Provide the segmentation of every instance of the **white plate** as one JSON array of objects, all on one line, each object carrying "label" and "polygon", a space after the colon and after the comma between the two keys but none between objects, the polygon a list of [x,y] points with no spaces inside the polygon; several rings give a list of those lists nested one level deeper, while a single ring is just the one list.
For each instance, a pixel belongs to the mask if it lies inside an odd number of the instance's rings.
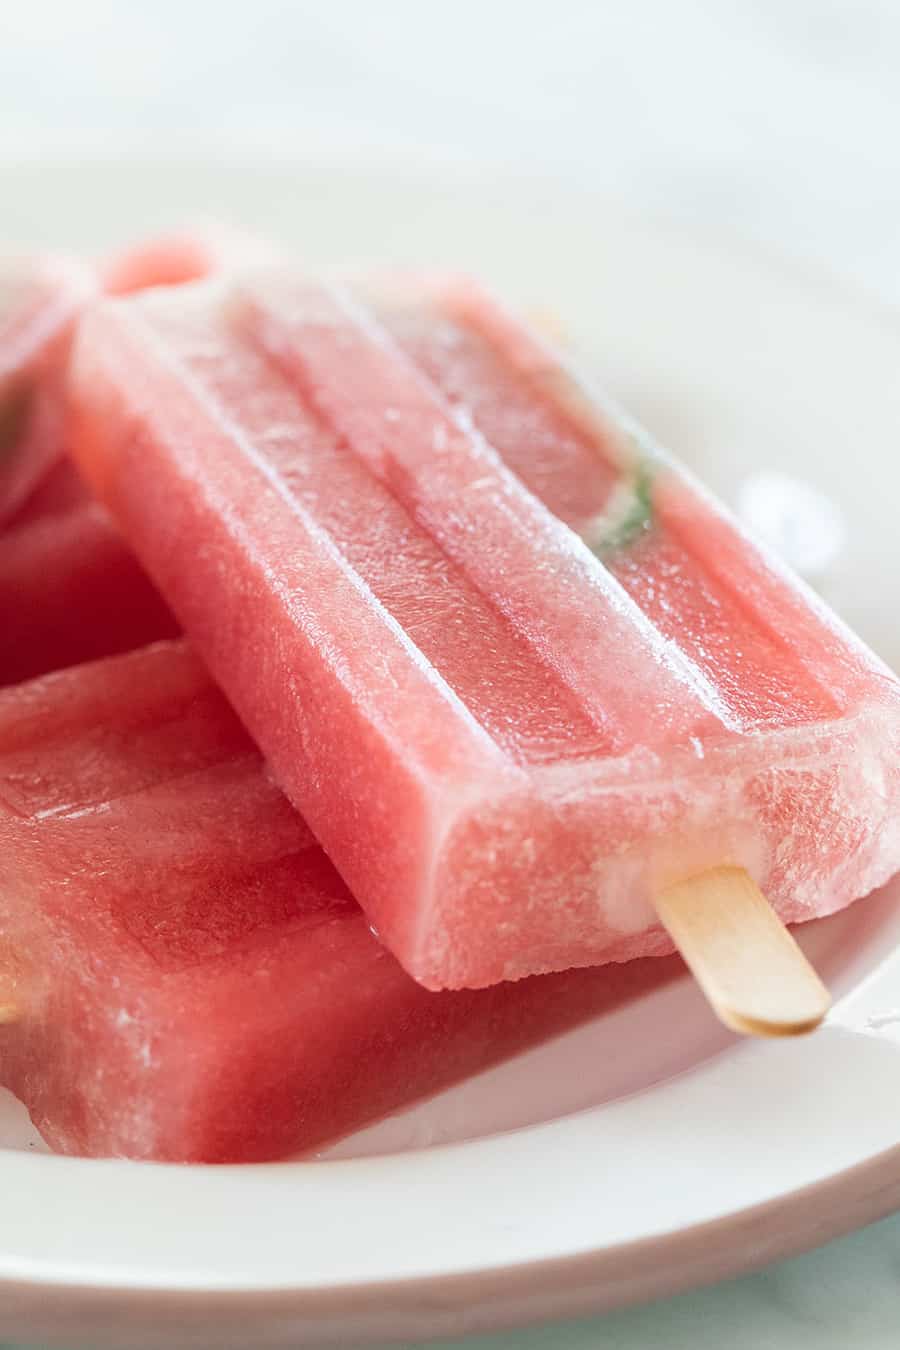
[{"label": "white plate", "polygon": [[[75,1339],[101,1345],[296,1345],[449,1334],[610,1307],[730,1274],[824,1240],[900,1205],[900,957],[900,885],[805,934],[840,998],[827,1026],[812,1039],[786,1044],[737,1044],[713,1023],[688,981],[680,979],[591,1025],[346,1141],[320,1161],[245,1168],[178,1168],[53,1158],[39,1148],[21,1109],[7,1098],[0,1117],[0,1336]],[[836,596],[849,618],[897,665],[900,641],[891,584],[900,554],[895,518],[900,482],[900,337],[886,321],[839,294],[771,264],[626,217],[588,193],[445,166],[298,158],[294,163],[142,158],[133,161],[0,164],[4,227],[15,239],[96,246],[198,212],[221,214],[292,241],[311,258],[443,262],[477,268],[517,300],[555,310],[626,401],[725,492],[760,465],[792,472],[824,486],[847,511],[851,545]]]}]

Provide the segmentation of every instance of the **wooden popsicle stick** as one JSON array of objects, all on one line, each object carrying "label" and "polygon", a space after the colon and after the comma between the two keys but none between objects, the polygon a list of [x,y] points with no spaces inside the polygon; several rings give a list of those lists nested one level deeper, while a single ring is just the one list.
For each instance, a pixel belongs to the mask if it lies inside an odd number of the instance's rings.
[{"label": "wooden popsicle stick", "polygon": [[830,1005],[830,995],[792,936],[746,871],[731,866],[714,868],[663,889],[655,898],[658,915],[719,1019],[731,1029],[744,1035],[789,1036],[811,1032],[822,1020]]},{"label": "wooden popsicle stick", "polygon": [[19,1015],[19,1011],[16,1005],[10,1002],[0,1001],[0,1026],[15,1021]]}]

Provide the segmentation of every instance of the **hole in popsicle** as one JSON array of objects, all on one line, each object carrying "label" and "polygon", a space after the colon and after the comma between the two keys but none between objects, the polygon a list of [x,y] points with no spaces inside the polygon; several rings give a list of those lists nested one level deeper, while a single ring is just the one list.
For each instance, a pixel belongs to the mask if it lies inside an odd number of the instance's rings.
[{"label": "hole in popsicle", "polygon": [[[609,438],[576,384],[519,331],[512,331],[495,310],[464,294],[448,305],[456,320],[449,346],[423,340],[421,324],[400,323],[400,339],[450,396],[464,406],[529,486],[580,534],[594,553],[609,567],[661,631],[688,648],[692,658],[715,678],[725,663],[738,666],[738,692],[754,673],[761,691],[754,703],[738,696],[734,707],[748,725],[781,722],[786,714],[797,716],[796,688],[782,689],[770,670],[787,659],[783,651],[761,641],[733,598],[718,588],[705,592],[702,575],[655,514],[658,458],[638,437]],[[656,911],[720,1019],[731,1029],[745,1034],[786,1035],[811,1030],[825,1016],[829,995],[794,940],[745,870],[731,865],[702,870],[697,875],[662,887]],[[561,480],[577,479],[582,489],[577,511],[535,477],[535,465],[546,461],[548,444],[565,459]],[[578,454],[608,466],[612,483],[571,473]],[[546,401],[529,397],[537,381],[558,416],[547,438]],[[685,643],[685,613],[696,618],[692,642]],[[516,403],[517,417],[510,422],[509,407]],[[672,614],[680,615],[676,631],[672,632]]]}]

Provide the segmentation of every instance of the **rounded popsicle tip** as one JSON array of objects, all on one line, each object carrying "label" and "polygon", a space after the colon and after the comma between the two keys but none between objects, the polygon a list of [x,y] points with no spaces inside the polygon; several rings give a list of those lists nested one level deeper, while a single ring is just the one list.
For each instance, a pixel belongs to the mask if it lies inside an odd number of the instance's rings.
[{"label": "rounded popsicle tip", "polygon": [[808,1034],[820,1026],[831,1006],[831,998],[824,986],[816,1007],[814,999],[809,1000],[804,1012],[796,1012],[786,1018],[783,1013],[777,1020],[770,1017],[760,1017],[722,1005],[713,1005],[714,1011],[726,1027],[740,1035],[768,1038],[780,1038],[795,1037]]}]

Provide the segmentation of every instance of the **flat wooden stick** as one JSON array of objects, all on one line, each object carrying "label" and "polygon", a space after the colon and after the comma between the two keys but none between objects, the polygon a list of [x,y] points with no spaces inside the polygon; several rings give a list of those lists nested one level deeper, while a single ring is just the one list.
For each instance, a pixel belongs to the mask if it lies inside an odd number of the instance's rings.
[{"label": "flat wooden stick", "polygon": [[717,867],[664,889],[656,898],[657,913],[721,1022],[740,1034],[763,1036],[789,1036],[807,1033],[820,1024],[830,1005],[829,993],[795,941],[746,871],[736,867]]}]

